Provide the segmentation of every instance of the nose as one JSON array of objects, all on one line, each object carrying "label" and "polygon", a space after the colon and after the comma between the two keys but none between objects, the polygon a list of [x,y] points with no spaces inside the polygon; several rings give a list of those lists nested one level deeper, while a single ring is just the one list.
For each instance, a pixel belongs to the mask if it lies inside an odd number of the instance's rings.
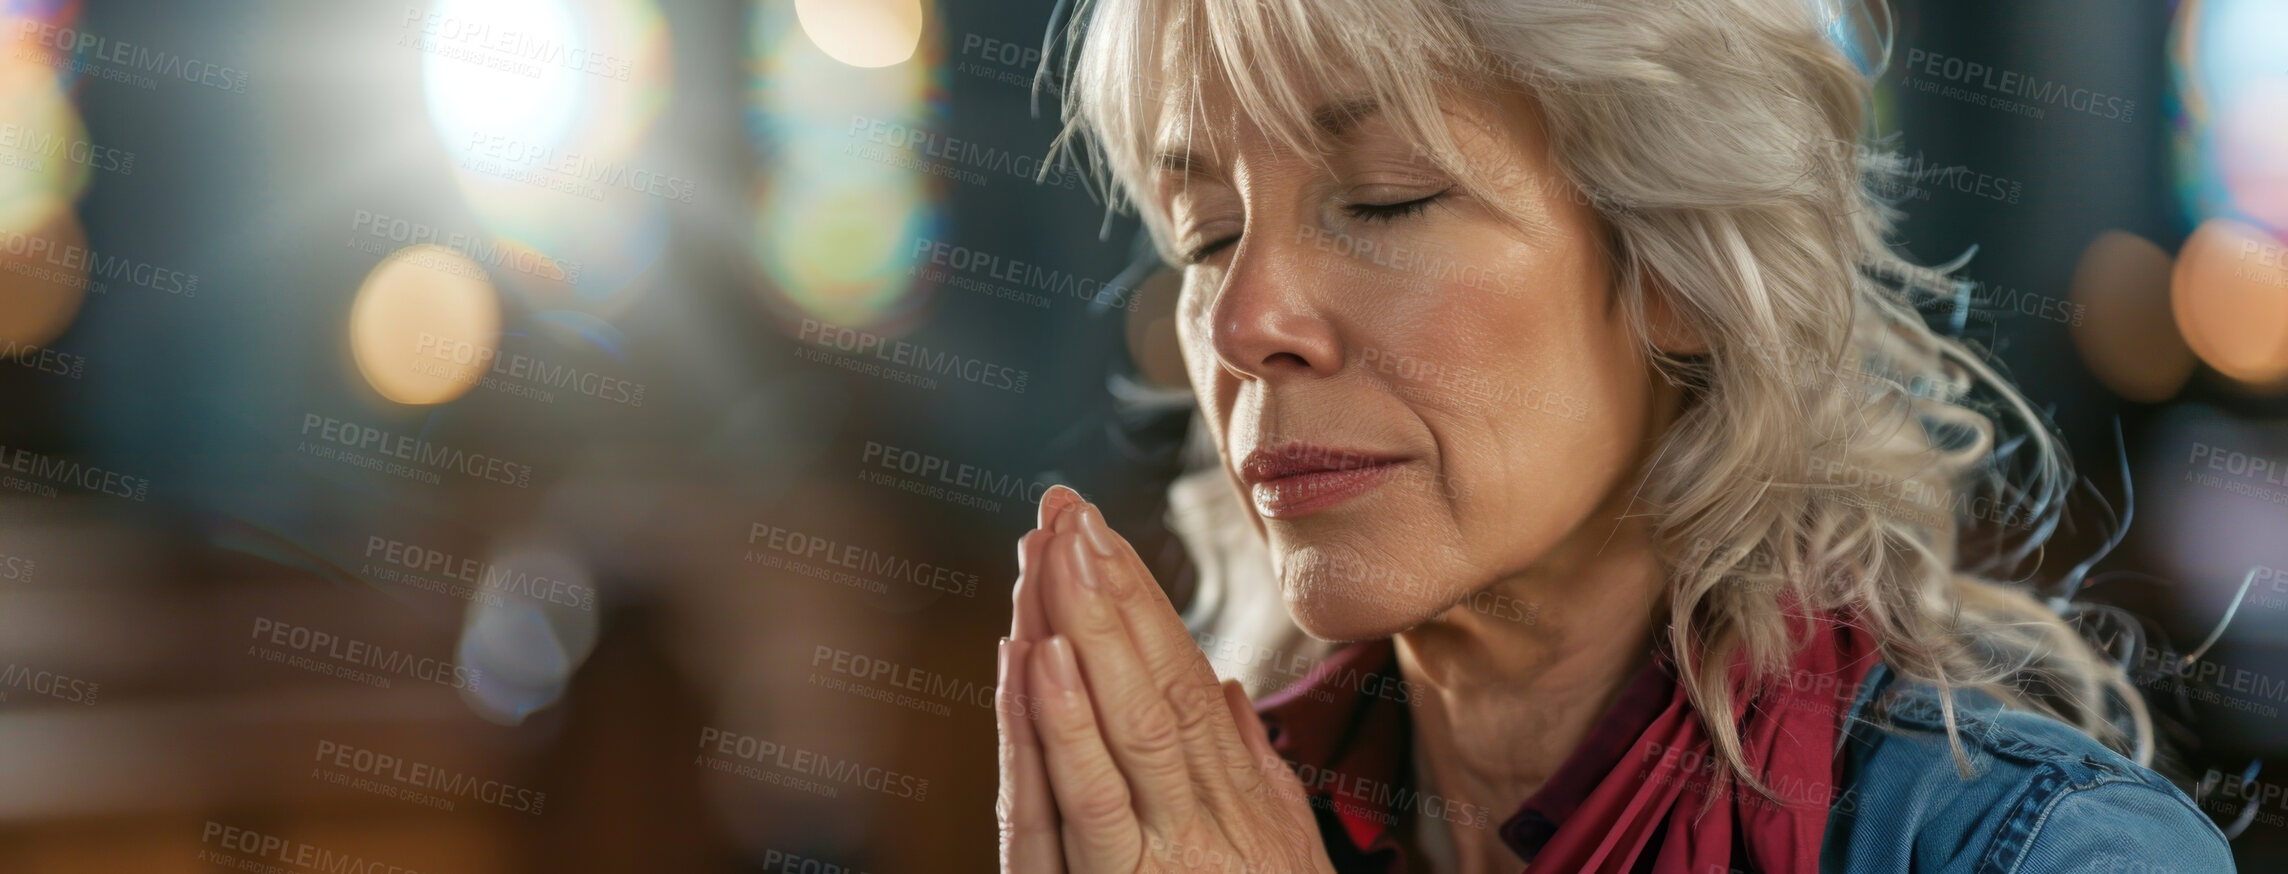
[{"label": "nose", "polygon": [[1223,367],[1242,378],[1269,379],[1277,376],[1332,375],[1340,369],[1344,352],[1332,295],[1325,293],[1322,268],[1302,234],[1291,232],[1276,235],[1249,233],[1236,246],[1209,314],[1213,347]]}]

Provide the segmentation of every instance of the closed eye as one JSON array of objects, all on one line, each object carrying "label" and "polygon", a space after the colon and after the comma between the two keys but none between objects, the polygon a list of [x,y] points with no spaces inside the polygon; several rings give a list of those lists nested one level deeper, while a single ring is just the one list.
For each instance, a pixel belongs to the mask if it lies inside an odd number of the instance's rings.
[{"label": "closed eye", "polygon": [[1203,244],[1184,255],[1184,260],[1187,265],[1199,264],[1221,251],[1228,248],[1238,240],[1238,236],[1228,236]]},{"label": "closed eye", "polygon": [[1450,192],[1451,188],[1420,198],[1407,201],[1386,204],[1354,203],[1344,207],[1346,213],[1361,220],[1372,222],[1385,222],[1420,214],[1430,205]]}]

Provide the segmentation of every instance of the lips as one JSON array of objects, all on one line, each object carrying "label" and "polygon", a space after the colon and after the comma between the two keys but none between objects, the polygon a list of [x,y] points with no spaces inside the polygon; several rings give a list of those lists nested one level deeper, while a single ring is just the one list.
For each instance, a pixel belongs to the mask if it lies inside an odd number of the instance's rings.
[{"label": "lips", "polygon": [[1242,480],[1248,484],[1258,512],[1269,518],[1290,520],[1328,509],[1381,485],[1410,459],[1402,456],[1365,450],[1331,447],[1297,441],[1259,448],[1248,454],[1239,467]]}]

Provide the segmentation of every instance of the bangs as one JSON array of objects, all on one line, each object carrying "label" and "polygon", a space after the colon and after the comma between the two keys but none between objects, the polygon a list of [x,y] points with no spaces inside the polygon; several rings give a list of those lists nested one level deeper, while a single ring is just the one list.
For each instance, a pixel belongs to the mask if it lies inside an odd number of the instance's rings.
[{"label": "bangs", "polygon": [[1228,145],[1231,119],[1256,126],[1282,148],[1322,164],[1333,145],[1326,131],[1341,116],[1379,110],[1399,133],[1464,185],[1473,184],[1440,108],[1440,93],[1488,85],[1493,78],[1471,35],[1447,5],[1433,0],[1081,0],[1065,30],[1065,124],[1053,151],[1085,143],[1088,174],[1113,206],[1134,205],[1165,257],[1170,256],[1168,220],[1151,194],[1163,153],[1212,157]]}]

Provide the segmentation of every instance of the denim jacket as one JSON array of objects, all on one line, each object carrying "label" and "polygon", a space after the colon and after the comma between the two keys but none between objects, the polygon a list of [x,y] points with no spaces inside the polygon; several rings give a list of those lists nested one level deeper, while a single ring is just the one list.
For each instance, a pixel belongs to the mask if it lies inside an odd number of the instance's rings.
[{"label": "denim jacket", "polygon": [[2168,781],[2060,721],[2032,713],[2004,709],[1990,697],[1970,690],[1956,693],[1958,733],[1975,775],[1963,780],[1948,745],[1936,690],[1925,684],[1897,681],[1886,665],[1877,664],[1862,684],[1838,748],[1843,777],[1822,844],[1823,872],[1914,872],[1918,874],[2048,874],[2054,872],[2166,872],[2170,874],[2209,874],[2235,871],[2227,840],[2207,815]]},{"label": "denim jacket", "polygon": [[[2081,874],[2210,874],[2234,871],[2226,839],[2208,817],[2161,776],[2112,751],[2072,726],[2038,714],[2003,709],[1992,697],[1967,689],[1955,693],[1958,733],[1974,774],[1962,779],[1947,741],[1936,691],[1927,684],[1904,681],[1878,660],[1855,691],[1835,752],[1840,769],[1821,849],[1821,871],[1857,874]],[[1388,638],[1344,647],[1313,668],[1304,680],[1257,703],[1273,746],[1310,789],[1323,840],[1336,869],[1345,874],[1403,874],[1411,869],[1393,825],[1418,812],[1399,802],[1410,798],[1428,813],[1426,797],[1384,790],[1408,786],[1409,692],[1398,676],[1395,655]],[[1586,785],[1562,786],[1577,769],[1572,759],[1540,791],[1583,798],[1669,698],[1666,675],[1648,664],[1573,755],[1589,766]],[[1530,858],[1557,826],[1537,811],[1538,795],[1507,821],[1484,807],[1446,798],[1437,813],[1453,822],[1500,823],[1500,835],[1520,857]],[[1640,854],[1638,870],[1650,870],[1654,854]]]}]

